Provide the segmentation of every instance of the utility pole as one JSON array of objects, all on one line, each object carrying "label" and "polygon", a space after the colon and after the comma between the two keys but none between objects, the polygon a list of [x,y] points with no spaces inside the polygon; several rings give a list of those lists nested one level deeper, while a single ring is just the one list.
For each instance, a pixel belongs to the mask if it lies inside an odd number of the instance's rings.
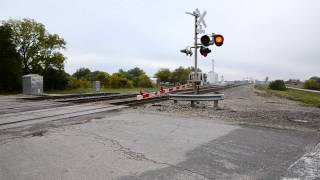
[{"label": "utility pole", "polygon": [[[195,20],[194,31],[194,45],[195,46],[191,47],[195,49],[194,60],[194,77],[195,79],[193,81],[194,86],[194,90],[195,94],[198,94],[198,89],[197,84],[198,86],[198,81],[200,78],[198,76],[198,66],[197,59],[198,41],[198,34],[200,30],[198,28],[199,23],[198,20],[201,15],[198,9],[197,9],[191,13],[190,12],[186,12],[186,14],[188,14],[194,16]],[[201,19],[201,22],[205,24],[205,23],[203,19],[206,13],[207,12],[205,12],[200,19]]]},{"label": "utility pole", "polygon": [[[198,43],[197,45],[198,38],[197,35],[198,37],[198,19],[199,15],[196,13],[194,13],[195,21],[195,29],[194,40],[194,44],[195,52],[194,59],[195,67],[194,65],[195,70],[194,70],[197,81],[198,79],[198,74],[197,59],[197,53],[198,45],[197,47]],[[194,82],[194,90],[195,92],[193,93],[198,94],[197,82]]]}]

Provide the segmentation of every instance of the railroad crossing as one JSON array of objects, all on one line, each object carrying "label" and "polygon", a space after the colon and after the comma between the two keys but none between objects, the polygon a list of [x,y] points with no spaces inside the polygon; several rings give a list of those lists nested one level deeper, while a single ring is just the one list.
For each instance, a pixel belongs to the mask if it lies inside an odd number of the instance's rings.
[{"label": "railroad crossing", "polygon": [[[257,95],[252,84],[235,82],[211,85],[205,84],[205,74],[198,72],[197,51],[205,57],[211,52],[209,46],[222,46],[224,39],[222,35],[213,33],[205,34],[206,23],[204,19],[207,13],[196,10],[187,13],[195,18],[194,46],[185,48],[181,52],[194,57],[194,71],[189,76],[188,84],[164,89],[155,92],[125,93],[101,93],[58,95],[43,95],[42,77],[35,75],[29,75],[24,78],[26,86],[32,86],[32,78],[36,78],[36,88],[24,88],[25,92],[38,94],[38,96],[28,96],[22,95],[0,97],[0,179],[117,179],[121,180],[178,179],[208,180],[217,179],[304,179],[311,180],[320,178],[320,154],[319,133],[313,129],[319,122],[320,111],[316,109],[309,109],[293,103]],[[100,82],[93,82],[97,92],[100,87]],[[198,34],[204,34],[200,39],[201,44],[198,43]],[[218,101],[223,101],[222,106],[218,108]],[[301,119],[292,118],[292,113]],[[307,128],[301,130],[295,127]],[[205,102],[198,106],[198,102]],[[184,101],[190,102],[191,106]],[[303,119],[309,117],[308,121]]]},{"label": "railroad crossing", "polygon": [[[159,96],[148,96],[148,98],[137,99],[138,94],[101,93],[91,93],[93,94],[67,95],[27,96],[23,97],[10,98],[1,101],[0,116],[0,129],[12,128],[13,127],[24,126],[28,124],[41,123],[49,121],[53,121],[78,117],[93,114],[117,110],[132,106],[134,106],[149,103],[153,103],[161,101],[168,100],[170,96],[166,93]],[[227,85],[218,85],[201,87],[199,91],[201,93],[219,92],[217,91],[221,90],[236,87],[243,84],[229,84]],[[176,94],[183,94],[182,96],[193,93],[193,88],[187,88],[185,89],[180,89],[174,92]],[[173,92],[172,90],[167,92]]]}]

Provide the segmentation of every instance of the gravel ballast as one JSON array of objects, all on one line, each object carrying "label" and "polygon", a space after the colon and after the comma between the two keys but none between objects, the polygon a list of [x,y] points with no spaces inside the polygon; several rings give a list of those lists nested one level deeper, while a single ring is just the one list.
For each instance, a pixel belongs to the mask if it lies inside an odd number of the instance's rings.
[{"label": "gravel ballast", "polygon": [[153,106],[145,106],[139,110],[150,112],[154,111],[186,116],[207,117],[235,123],[276,128],[295,129],[318,131],[320,131],[320,108],[307,106],[299,102],[292,101],[287,99],[273,96],[268,96],[262,91],[255,89],[253,85],[249,85],[245,86],[241,86],[225,90],[219,92],[225,94],[225,100],[219,102],[219,108],[214,109],[213,102],[201,102],[193,108],[190,107],[190,102],[179,102],[175,105],[172,100],[154,104]]}]

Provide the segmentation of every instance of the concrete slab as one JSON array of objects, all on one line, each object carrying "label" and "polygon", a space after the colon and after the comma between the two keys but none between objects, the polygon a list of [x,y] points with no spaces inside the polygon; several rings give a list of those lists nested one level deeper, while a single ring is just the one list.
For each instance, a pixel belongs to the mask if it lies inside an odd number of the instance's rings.
[{"label": "concrete slab", "polygon": [[141,113],[133,111],[123,111],[118,113],[111,113],[100,119],[94,119],[88,123],[69,126],[49,130],[44,136],[31,136],[13,139],[0,137],[0,179],[121,179],[279,179],[286,174],[288,167],[301,157],[319,141],[317,134],[288,130],[281,130],[252,127],[243,127],[225,124],[217,120],[174,116],[152,113]]}]

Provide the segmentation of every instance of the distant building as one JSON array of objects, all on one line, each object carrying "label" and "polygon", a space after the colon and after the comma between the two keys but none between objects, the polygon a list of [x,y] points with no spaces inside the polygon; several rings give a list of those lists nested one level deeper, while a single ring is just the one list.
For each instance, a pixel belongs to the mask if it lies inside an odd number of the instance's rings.
[{"label": "distant building", "polygon": [[224,81],[224,77],[225,76],[221,75],[221,79],[220,80],[222,84]]},{"label": "distant building", "polygon": [[212,84],[218,83],[218,74],[212,71],[208,72],[208,81],[211,85]]},{"label": "distant building", "polygon": [[214,62],[215,64],[214,59],[212,59],[212,71],[209,71],[208,74],[208,81],[211,85],[212,84],[218,83],[218,75],[214,70]]}]

